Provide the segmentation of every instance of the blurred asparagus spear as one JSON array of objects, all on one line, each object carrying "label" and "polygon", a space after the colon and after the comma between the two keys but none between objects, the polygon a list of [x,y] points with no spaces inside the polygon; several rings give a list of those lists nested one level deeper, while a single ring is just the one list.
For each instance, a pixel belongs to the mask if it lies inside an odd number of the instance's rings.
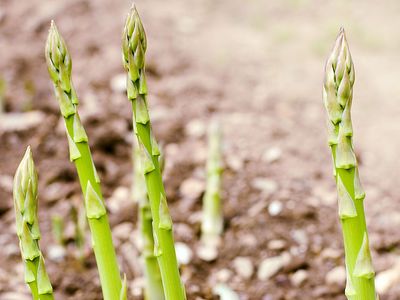
[{"label": "blurred asparagus spear", "polygon": [[186,298],[184,287],[181,281],[178,266],[174,245],[174,241],[172,229],[172,221],[169,212],[158,160],[160,153],[156,140],[152,132],[148,110],[147,97],[147,87],[145,73],[145,53],[147,46],[147,41],[143,26],[137,11],[133,5],[128,15],[123,32],[122,44],[123,64],[127,72],[127,95],[132,104],[134,121],[134,129],[141,153],[142,165],[142,170],[145,176],[146,183],[153,221],[154,243],[154,249],[158,262],[161,274],[165,296],[166,300],[181,300]]},{"label": "blurred asparagus spear", "polygon": [[119,298],[122,285],[114,247],[113,246],[111,232],[104,202],[101,191],[100,182],[97,172],[92,159],[87,136],[83,126],[81,123],[77,109],[78,103],[78,99],[71,78],[71,74],[72,62],[65,43],[58,31],[53,21],[49,31],[45,53],[49,74],[53,82],[56,96],[60,106],[60,110],[65,122],[70,154],[70,160],[74,162],[77,170],[83,194],[85,198],[85,203],[86,215],[92,235],[92,243],[98,267],[104,300],[114,300]]},{"label": "blurred asparagus spear", "polygon": [[154,241],[152,225],[153,218],[152,218],[150,205],[146,189],[145,177],[144,177],[141,165],[142,158],[138,143],[135,141],[135,146],[133,150],[134,154],[134,198],[139,206],[139,214],[138,218],[139,222],[139,228],[142,240],[142,257],[144,265],[145,287],[144,295],[146,300],[161,300],[165,299],[159,266],[154,251]]},{"label": "blurred asparagus spear", "polygon": [[221,193],[222,154],[221,156],[221,132],[219,123],[215,120],[210,123],[208,135],[208,147],[207,170],[207,181],[206,190],[203,199],[203,210],[201,230],[201,239],[202,247],[209,248],[210,253],[214,253],[217,254],[217,248],[220,242],[220,237],[223,231],[223,217],[220,191]]},{"label": "blurred asparagus spear", "polygon": [[358,170],[357,160],[354,152],[352,139],[353,135],[351,116],[351,110],[355,72],[344,30],[341,29],[333,49],[326,64],[323,91],[323,97],[328,117],[328,128],[329,142],[332,152],[338,195],[338,209],[342,227],[345,248],[347,275],[347,283],[345,293],[349,300],[376,300],[374,281],[374,274],[369,247],[369,243],[364,212],[363,201],[365,194],[361,185]]},{"label": "blurred asparagus spear", "polygon": [[60,246],[64,246],[65,245],[64,228],[64,220],[61,215],[55,214],[57,215],[53,215],[51,219],[52,223],[52,230],[53,236],[55,240]]},{"label": "blurred asparagus spear", "polygon": [[5,98],[6,90],[7,86],[6,81],[0,74],[0,115],[4,113],[5,105]]},{"label": "blurred asparagus spear", "polygon": [[17,170],[14,178],[13,193],[16,221],[17,234],[19,238],[21,252],[25,267],[25,282],[29,285],[34,300],[49,300],[54,299],[53,294],[53,289],[46,271],[44,259],[39,246],[40,233],[37,213],[38,205],[38,179],[30,147],[28,147],[22,160]]}]

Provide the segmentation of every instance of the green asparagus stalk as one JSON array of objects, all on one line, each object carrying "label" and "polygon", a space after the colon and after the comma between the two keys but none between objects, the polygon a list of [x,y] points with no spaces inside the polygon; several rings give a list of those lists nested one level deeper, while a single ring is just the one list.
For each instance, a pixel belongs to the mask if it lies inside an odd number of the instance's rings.
[{"label": "green asparagus stalk", "polygon": [[45,52],[49,73],[54,85],[55,93],[59,103],[61,112],[65,122],[67,136],[69,145],[70,159],[75,164],[79,178],[81,187],[85,200],[86,215],[92,235],[92,243],[98,267],[104,300],[114,300],[119,298],[120,292],[122,285],[114,247],[113,246],[111,232],[106,210],[100,187],[100,181],[95,168],[88,143],[88,138],[84,129],[81,123],[77,109],[78,103],[78,99],[71,78],[71,74],[72,62],[65,43],[58,31],[53,21],[52,22],[47,40]]},{"label": "green asparagus stalk", "polygon": [[77,252],[76,253],[76,258],[82,263],[85,256],[85,249],[87,225],[85,210],[83,203],[76,203],[76,205],[72,206],[71,210],[71,214],[72,220],[75,226],[75,230],[74,241],[76,248]]},{"label": "green asparagus stalk", "polygon": [[54,299],[53,294],[53,289],[46,271],[44,259],[41,251],[39,247],[40,232],[37,212],[38,206],[38,179],[30,147],[28,147],[22,160],[15,174],[13,188],[13,193],[16,221],[17,234],[20,241],[21,254],[24,261],[25,269],[25,281],[29,286],[34,300],[49,300]]},{"label": "green asparagus stalk", "polygon": [[4,112],[5,106],[5,102],[6,86],[6,82],[4,78],[0,75],[0,117]]},{"label": "green asparagus stalk", "polygon": [[208,149],[207,172],[207,181],[206,190],[203,199],[203,210],[201,230],[201,241],[204,247],[209,247],[216,250],[220,242],[220,237],[223,231],[223,217],[220,192],[221,188],[222,159],[221,150],[221,137],[220,126],[218,122],[215,120],[210,124],[208,136]]},{"label": "green asparagus stalk", "polygon": [[52,230],[53,236],[55,240],[59,245],[63,246],[65,245],[64,230],[64,220],[61,216],[57,214],[58,215],[53,215],[51,219],[52,221]]},{"label": "green asparagus stalk", "polygon": [[141,166],[141,154],[137,140],[133,149],[134,155],[134,198],[139,206],[139,227],[143,244],[142,247],[142,257],[144,265],[145,287],[144,295],[146,300],[161,300],[165,299],[164,294],[159,266],[157,260],[157,258],[154,254],[154,239],[153,235],[151,210],[146,188],[145,178]]},{"label": "green asparagus stalk", "polygon": [[127,95],[132,104],[134,122],[134,131],[137,137],[142,159],[142,168],[145,178],[153,221],[154,243],[154,251],[157,258],[161,274],[165,296],[166,300],[181,300],[186,298],[184,287],[181,281],[178,266],[174,245],[174,241],[172,227],[172,221],[169,212],[158,160],[160,152],[151,128],[151,122],[149,117],[147,99],[147,87],[145,75],[145,53],[147,46],[146,37],[142,23],[135,7],[132,7],[125,24],[122,41],[123,65],[127,72]]},{"label": "green asparagus stalk", "polygon": [[331,147],[338,194],[338,211],[343,233],[345,253],[345,260],[347,271],[347,282],[345,293],[349,300],[375,300],[377,296],[375,292],[374,279],[374,274],[369,247],[369,243],[363,204],[365,193],[361,186],[356,156],[354,152],[352,139],[353,135],[351,116],[351,110],[355,72],[344,30],[341,29],[332,52],[326,63],[325,76],[323,91],[323,98],[328,117],[328,124],[329,146]]}]

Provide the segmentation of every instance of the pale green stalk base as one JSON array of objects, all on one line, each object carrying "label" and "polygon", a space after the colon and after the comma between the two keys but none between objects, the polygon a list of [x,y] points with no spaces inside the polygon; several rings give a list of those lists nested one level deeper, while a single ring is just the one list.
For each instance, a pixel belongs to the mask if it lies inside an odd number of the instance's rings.
[{"label": "pale green stalk base", "polygon": [[139,207],[138,220],[138,226],[140,230],[142,242],[141,256],[143,261],[145,282],[144,296],[145,300],[165,300],[161,276],[157,258],[154,254],[154,241],[152,223],[153,219],[152,218],[150,205],[147,194],[145,179],[141,166],[140,149],[136,141],[133,151],[134,175],[133,195],[134,201],[138,203]]},{"label": "pale green stalk base", "polygon": [[[153,222],[153,229],[155,233],[154,239],[156,238],[154,251],[157,258],[161,274],[164,291],[166,300],[181,300],[186,299],[184,288],[180,278],[178,266],[174,245],[174,241],[171,223],[171,228],[160,228],[160,196],[165,197],[165,193],[159,166],[158,156],[154,155],[150,155],[155,169],[145,174],[145,179],[150,203]],[[150,154],[152,147],[150,137],[150,121],[145,125],[136,122],[137,135],[139,140]],[[135,101],[132,101],[132,106],[135,113],[136,113],[136,105]]]},{"label": "pale green stalk base", "polygon": [[[367,231],[366,222],[363,204],[363,200],[354,200],[354,188],[353,184],[354,180],[354,169],[349,170],[341,169],[336,169],[337,174],[341,177],[345,186],[354,202],[358,217],[341,219],[342,228],[347,272],[352,275],[354,270],[359,250],[362,246],[364,235]],[[353,287],[357,294],[353,296],[349,295],[346,297],[350,300],[376,300],[376,295],[375,290],[374,277],[369,278],[352,276],[350,275]]]},{"label": "pale green stalk base", "polygon": [[[96,259],[98,269],[102,288],[103,296],[104,300],[111,300],[118,299],[122,285],[121,279],[114,247],[112,239],[111,231],[108,220],[107,214],[105,214],[98,219],[94,218],[88,218],[88,222],[92,237],[92,245]],[[81,155],[81,156],[74,160],[83,194],[86,195],[88,182],[89,182],[99,197],[103,199],[99,183],[96,181],[94,165],[92,161],[89,145],[85,142],[75,143]],[[69,135],[73,137],[73,115],[65,119],[66,127]]]}]

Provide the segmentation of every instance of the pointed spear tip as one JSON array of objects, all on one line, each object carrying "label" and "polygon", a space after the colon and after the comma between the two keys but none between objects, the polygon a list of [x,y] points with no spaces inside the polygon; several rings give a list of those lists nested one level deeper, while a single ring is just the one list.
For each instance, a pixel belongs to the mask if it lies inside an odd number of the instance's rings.
[{"label": "pointed spear tip", "polygon": [[53,18],[50,23],[49,31],[49,35],[54,32],[58,32],[56,24]]},{"label": "pointed spear tip", "polygon": [[21,165],[24,161],[25,162],[32,160],[33,162],[33,155],[31,150],[31,146],[29,145],[26,150],[24,155],[21,161]]}]

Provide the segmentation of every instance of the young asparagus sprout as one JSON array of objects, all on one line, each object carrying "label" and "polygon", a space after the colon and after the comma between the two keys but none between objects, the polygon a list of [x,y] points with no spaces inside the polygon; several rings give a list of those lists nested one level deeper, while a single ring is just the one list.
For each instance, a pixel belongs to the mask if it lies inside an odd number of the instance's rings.
[{"label": "young asparagus sprout", "polygon": [[143,26],[137,11],[133,5],[126,20],[122,40],[122,50],[123,64],[127,74],[127,95],[132,104],[134,121],[134,129],[141,153],[142,168],[145,178],[153,221],[154,243],[154,251],[157,258],[161,274],[165,296],[166,300],[181,300],[186,298],[184,287],[181,281],[175,252],[171,218],[170,218],[161,175],[158,158],[160,154],[157,143],[152,131],[147,102],[147,87],[145,73],[145,53],[147,46],[147,41]]},{"label": "young asparagus sprout", "polygon": [[154,251],[154,241],[152,225],[153,218],[152,218],[150,205],[146,189],[145,178],[141,166],[141,153],[136,140],[133,150],[134,176],[133,195],[134,201],[138,203],[139,209],[138,208],[139,213],[138,218],[139,222],[139,226],[142,242],[142,258],[144,266],[145,287],[144,294],[146,300],[161,300],[165,299],[159,266]]},{"label": "young asparagus sprout", "polygon": [[56,214],[58,215],[53,215],[51,219],[52,223],[52,230],[53,236],[55,240],[58,244],[62,246],[65,244],[64,229],[64,220],[61,215]]},{"label": "young asparagus sprout", "polygon": [[24,261],[25,271],[25,282],[29,285],[34,300],[42,299],[47,300],[54,299],[53,294],[53,289],[46,271],[44,260],[43,256],[39,247],[40,234],[37,211],[38,207],[38,179],[30,147],[28,147],[22,160],[15,174],[13,186],[13,193],[16,221],[17,234],[20,241],[21,254]]},{"label": "young asparagus sprout", "polygon": [[221,188],[222,159],[221,150],[221,132],[219,123],[215,120],[210,123],[208,138],[208,148],[207,171],[207,181],[206,190],[203,199],[203,212],[201,230],[201,246],[199,250],[203,259],[210,260],[215,259],[217,255],[217,249],[220,243],[220,238],[223,231],[223,217],[220,192]]},{"label": "young asparagus sprout", "polygon": [[77,203],[71,207],[71,217],[74,224],[75,229],[74,236],[74,241],[76,248],[76,257],[79,261],[83,262],[85,255],[86,238],[87,224],[87,220],[83,203]]},{"label": "young asparagus sprout", "polygon": [[345,294],[349,300],[375,300],[377,296],[375,292],[374,273],[371,258],[363,204],[365,195],[360,182],[357,162],[352,143],[353,132],[351,120],[351,108],[355,75],[354,68],[344,30],[341,29],[332,52],[326,63],[323,91],[323,98],[328,117],[328,130],[329,142],[332,152],[334,168],[334,175],[336,179],[338,195],[339,216],[342,226],[345,251],[345,259],[347,271],[347,283]]},{"label": "young asparagus sprout", "polygon": [[52,21],[47,40],[45,53],[49,74],[54,86],[55,94],[60,106],[60,110],[65,122],[66,132],[69,145],[70,155],[70,160],[73,161],[76,167],[85,201],[86,215],[92,235],[92,243],[99,272],[104,300],[114,300],[119,298],[122,284],[114,247],[113,246],[110,227],[101,191],[100,182],[91,155],[90,149],[88,145],[88,138],[80,120],[77,109],[78,103],[78,99],[71,78],[72,61],[66,45],[53,22]]}]

